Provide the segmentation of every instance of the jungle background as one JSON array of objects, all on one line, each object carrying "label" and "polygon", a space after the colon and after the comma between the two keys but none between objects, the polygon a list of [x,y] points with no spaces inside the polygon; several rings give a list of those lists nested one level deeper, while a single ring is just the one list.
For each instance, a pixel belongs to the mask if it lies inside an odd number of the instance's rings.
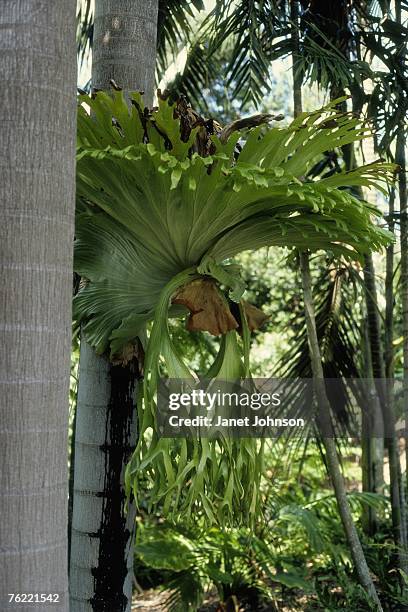
[{"label": "jungle background", "polygon": [[[282,125],[289,124],[296,112],[313,110],[345,95],[344,109],[366,116],[373,133],[353,152],[357,165],[383,159],[399,165],[387,195],[366,189],[363,196],[381,208],[384,224],[396,237],[385,251],[367,257],[363,265],[340,264],[325,253],[314,255],[311,262],[318,338],[326,377],[362,378],[375,384],[378,379],[402,381],[402,386],[387,385],[386,400],[401,431],[407,402],[408,372],[408,269],[407,198],[405,164],[408,98],[406,57],[408,5],[402,0],[271,1],[255,0],[182,1],[160,0],[157,27],[156,86],[173,100],[184,98],[199,115],[223,125],[256,113],[283,115]],[[208,526],[198,514],[192,522],[167,520],[157,508],[153,514],[143,502],[138,510],[133,572],[134,610],[369,610],[373,607],[357,578],[327,471],[321,440],[315,437],[267,440],[262,485],[262,511],[255,526]],[[374,583],[386,610],[404,610],[408,604],[406,562],[406,460],[403,440],[399,432],[393,442],[347,437],[349,403],[345,400],[343,413],[332,415],[345,432],[337,444],[347,495]],[[307,338],[299,263],[292,251],[272,247],[239,256],[247,286],[247,298],[269,316],[267,322],[251,336],[252,373],[258,376],[311,377],[312,371]],[[80,1],[77,10],[78,86],[87,93],[92,89],[93,2]],[[186,332],[183,321],[171,322],[186,360],[198,370],[207,370],[218,343],[208,334]],[[328,176],[350,163],[347,150],[329,151],[313,169],[312,176]],[[73,342],[70,406],[71,450],[74,445],[79,353],[79,330]],[[389,467],[395,450],[397,463],[398,496],[393,495]]]}]

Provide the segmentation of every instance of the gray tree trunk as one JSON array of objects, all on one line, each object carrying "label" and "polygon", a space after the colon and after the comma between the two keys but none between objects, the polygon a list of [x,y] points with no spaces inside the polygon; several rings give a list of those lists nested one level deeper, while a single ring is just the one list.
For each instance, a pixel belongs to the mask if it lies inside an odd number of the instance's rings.
[{"label": "gray tree trunk", "polygon": [[[388,396],[385,375],[385,367],[381,339],[381,328],[375,279],[375,271],[372,256],[368,254],[365,258],[364,277],[364,283],[366,298],[372,368],[376,387],[382,411],[385,434],[385,445],[388,451],[390,483],[390,492],[393,528],[395,543],[402,550],[405,545],[405,530],[402,523],[401,502],[401,479],[396,432],[394,408],[393,403]],[[406,567],[405,554],[401,554],[400,559],[405,572]],[[373,402],[373,410],[376,406],[376,402]]]},{"label": "gray tree trunk", "polygon": [[[334,488],[339,513],[360,583],[366,591],[372,602],[373,609],[378,612],[382,612],[382,607],[375,588],[353,520],[347,498],[343,477],[341,473],[330,417],[331,409],[326,390],[321,355],[317,333],[308,253],[300,252],[300,265],[304,302],[306,326],[317,406],[317,423],[325,450],[328,472]],[[292,59],[294,118],[302,112],[302,81],[296,69],[296,60],[299,55],[299,40],[298,33],[299,11],[299,0],[291,0],[290,8],[291,12],[291,19],[294,26],[292,30]]]},{"label": "gray tree trunk", "polygon": [[344,482],[341,472],[331,425],[330,412],[330,404],[327,397],[322,364],[316,329],[315,316],[309,265],[309,258],[307,253],[300,253],[300,260],[306,323],[315,390],[318,410],[317,417],[318,426],[321,433],[324,446],[328,470],[334,489],[340,516],[350,549],[359,580],[372,601],[373,610],[381,611],[382,607],[375,589],[348,503]]},{"label": "gray tree trunk", "polygon": [[94,610],[118,611],[130,609],[133,570],[133,538],[135,515],[134,505],[130,503],[129,512],[125,511],[125,497],[123,489],[123,471],[136,440],[134,393],[137,376],[134,363],[130,367],[111,366],[106,358],[97,356],[91,347],[82,339],[80,361],[80,374],[77,407],[75,450],[74,501],[71,543],[70,584],[71,612]]},{"label": "gray tree trunk", "polygon": [[[9,593],[58,594],[60,604],[46,607],[67,611],[67,458],[68,410],[71,333],[72,249],[74,221],[76,80],[75,41],[75,2],[46,2],[39,0],[3,0],[0,4],[0,73],[2,85],[0,100],[0,161],[1,169],[0,194],[1,214],[0,235],[2,280],[0,338],[1,353],[0,372],[0,610],[27,610],[27,603],[9,604]],[[46,604],[30,605],[30,609],[43,610]]]},{"label": "gray tree trunk", "polygon": [[[98,357],[85,341],[81,341],[75,450],[74,493],[70,569],[70,586],[71,612],[108,611],[130,611],[133,570],[133,544],[135,509],[131,503],[126,513],[123,485],[124,470],[136,443],[137,410],[134,401],[139,368],[134,361],[125,367],[111,365],[105,357]],[[145,90],[144,102],[151,106],[153,98],[158,5],[158,0],[96,0],[92,76],[92,87],[109,90],[111,79],[126,91]]]},{"label": "gray tree trunk", "polygon": [[[373,378],[370,344],[368,330],[368,321],[364,325],[364,366],[365,392],[369,402],[362,414],[362,487],[364,492],[383,493],[384,481],[383,465],[384,461],[384,443],[383,439],[384,429],[381,407]],[[374,535],[378,529],[378,519],[376,510],[368,504],[363,504],[362,522],[365,532],[369,535]]]},{"label": "gray tree trunk", "polygon": [[[395,373],[394,364],[394,308],[395,304],[394,287],[394,244],[392,243],[387,247],[386,256],[386,266],[385,289],[386,307],[385,312],[384,333],[385,337],[384,344],[385,370],[387,393],[387,399],[392,415],[395,415],[394,382]],[[399,499],[401,523],[401,533],[405,551],[407,546],[405,501],[404,488],[401,471],[401,466],[399,457],[398,440],[396,440],[396,468],[398,476],[399,490],[400,499]],[[393,234],[395,229],[394,217],[395,211],[395,188],[393,187],[390,194],[389,203],[389,211],[388,228]],[[406,562],[406,551],[405,553],[405,564]]]},{"label": "gray tree trunk", "polygon": [[[401,266],[400,285],[402,309],[403,339],[403,375],[404,395],[405,417],[405,423],[406,431],[408,428],[408,199],[406,174],[405,135],[403,128],[401,127],[397,138],[395,162],[401,167],[398,175],[398,179],[400,210],[400,224]],[[406,433],[406,457],[408,460],[408,436]],[[406,488],[408,491],[408,468],[406,474],[407,481]]]},{"label": "gray tree trunk", "polygon": [[126,90],[145,90],[145,104],[151,104],[153,98],[156,52],[158,0],[96,0],[92,68],[92,87],[99,89],[108,89],[110,85],[110,79],[114,80],[118,86]]}]

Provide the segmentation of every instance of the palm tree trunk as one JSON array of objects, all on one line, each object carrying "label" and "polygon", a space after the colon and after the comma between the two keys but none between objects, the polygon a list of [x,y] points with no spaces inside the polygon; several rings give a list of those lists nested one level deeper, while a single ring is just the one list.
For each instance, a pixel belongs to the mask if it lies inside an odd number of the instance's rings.
[{"label": "palm tree trunk", "polygon": [[74,483],[74,503],[70,576],[71,609],[75,612],[86,610],[129,610],[132,590],[133,540],[135,513],[134,505],[130,503],[128,512],[125,511],[125,497],[123,487],[123,471],[135,444],[134,409],[135,386],[138,376],[134,361],[127,367],[111,366],[106,358],[97,356],[92,348],[82,339],[77,411],[75,472]]},{"label": "palm tree trunk", "polygon": [[[406,172],[405,137],[403,129],[400,130],[397,137],[396,154],[396,162],[400,168],[398,175],[399,198],[400,204],[400,223],[401,267],[400,285],[402,309],[403,339],[403,372],[404,398],[406,429],[408,422],[408,204]],[[405,445],[406,449],[406,456],[408,460],[408,437],[406,437]],[[406,488],[408,491],[408,469],[407,470],[407,483]]]},{"label": "palm tree trunk", "polygon": [[[364,283],[367,312],[372,371],[382,413],[382,419],[384,426],[384,444],[388,452],[390,487],[390,495],[394,540],[400,551],[400,565],[402,570],[407,571],[407,563],[404,551],[406,544],[405,526],[402,521],[404,514],[402,506],[402,492],[401,471],[398,452],[398,442],[396,434],[396,422],[394,405],[386,379],[385,354],[381,334],[381,323],[378,304],[374,262],[371,254],[367,254],[364,261]],[[355,165],[354,147],[350,144],[350,168]],[[353,96],[353,109],[354,113],[360,113],[361,109]],[[378,403],[375,399],[372,403],[372,410],[376,412]],[[390,266],[390,257],[388,253],[388,266]],[[361,192],[359,197],[364,198]],[[389,360],[389,352],[386,356]]]},{"label": "palm tree trunk", "polygon": [[[384,432],[385,416],[391,407],[389,403],[385,385],[385,372],[380,320],[375,279],[375,272],[372,255],[368,253],[365,257],[364,274],[364,285],[367,316],[368,367],[367,386],[369,401],[368,409],[363,420],[368,424],[362,431],[363,440],[362,445],[363,452],[369,449],[370,457],[368,461],[372,476],[369,488],[362,490],[377,493],[381,493],[384,482]],[[397,497],[393,497],[397,514],[399,510],[398,486],[393,492],[397,492]],[[352,165],[354,165],[354,150],[351,154]],[[393,479],[393,483],[399,483]],[[389,429],[387,420],[387,429]]]},{"label": "palm tree trunk", "polygon": [[145,91],[145,104],[151,104],[153,99],[154,81],[156,58],[157,21],[158,11],[158,0],[96,0],[95,10],[92,67],[92,87],[99,89],[109,89],[111,80],[115,81],[118,86],[127,91],[141,90]]},{"label": "palm tree trunk", "polygon": [[[370,403],[362,413],[362,487],[364,492],[383,493],[384,481],[383,467],[384,461],[384,448],[383,437],[379,437],[384,428],[380,403],[376,390],[373,376],[370,344],[368,330],[368,321],[364,323],[364,362],[365,396],[370,399]],[[362,519],[364,530],[369,535],[374,535],[378,529],[377,513],[372,506],[364,504]]]},{"label": "palm tree trunk", "polygon": [[[79,383],[77,414],[72,541],[70,572],[71,607],[73,612],[108,611],[130,611],[133,573],[133,552],[135,508],[131,501],[126,512],[123,482],[125,468],[137,441],[135,396],[139,369],[135,360],[125,366],[112,366],[105,357],[97,356],[83,339],[80,350]],[[158,5],[158,0],[97,0],[95,10],[92,82],[94,88],[108,90],[112,80],[126,91],[145,90],[145,104],[151,104],[153,97]]]},{"label": "palm tree trunk", "polygon": [[333,485],[340,515],[357,573],[361,584],[373,602],[373,609],[380,611],[382,607],[372,580],[356,528],[353,521],[345,490],[344,482],[341,472],[331,425],[330,412],[330,405],[326,393],[324,377],[316,328],[314,307],[308,254],[303,252],[300,256],[300,261],[306,322],[313,376],[318,409],[317,416],[318,427],[322,435],[328,469]]},{"label": "palm tree trunk", "polygon": [[[348,502],[333,435],[330,414],[330,404],[327,397],[319,344],[317,334],[308,254],[304,252],[300,256],[300,265],[304,300],[306,324],[313,377],[318,409],[317,422],[325,450],[327,467],[334,489],[339,512],[355,566],[360,582],[372,601],[375,610],[382,611],[382,607],[375,588],[353,520]],[[298,0],[291,0],[290,7],[292,26],[292,65],[294,114],[296,118],[302,111],[302,79],[297,69],[296,60],[299,55],[299,4]]]},{"label": "palm tree trunk", "polygon": [[[393,259],[387,251],[388,293],[388,301],[386,314],[388,327],[385,333],[385,344],[383,345],[381,333],[381,322],[378,304],[374,262],[371,254],[365,256],[364,267],[364,283],[367,312],[372,371],[382,413],[382,419],[384,426],[384,445],[387,449],[389,468],[391,510],[394,541],[398,549],[400,568],[406,573],[408,569],[408,559],[406,553],[406,535],[404,497],[398,449],[398,441],[396,433],[396,422],[391,380],[386,379],[387,373],[391,373],[390,366],[390,346],[391,348],[391,367],[392,365],[392,331],[389,327],[389,320],[392,316],[392,304],[390,300],[392,296],[392,285],[393,271],[389,268],[393,264]],[[354,146],[350,144],[350,168],[355,165]],[[356,114],[361,112],[361,108],[355,101],[353,96],[353,110]],[[377,411],[378,402],[374,399],[372,403],[372,410]],[[364,198],[361,192],[359,197]]]},{"label": "palm tree trunk", "polygon": [[405,530],[402,523],[401,500],[401,479],[395,423],[395,416],[392,403],[388,401],[388,396],[385,375],[385,365],[382,352],[380,323],[375,278],[375,273],[372,256],[368,255],[365,259],[364,280],[366,299],[373,374],[383,414],[383,420],[385,431],[385,443],[388,453],[390,481],[390,492],[394,538],[396,545],[401,548],[401,566],[404,571],[406,566],[405,555],[402,551],[405,545]]},{"label": "palm tree trunk", "polygon": [[[396,141],[396,150],[395,161],[399,165],[398,182],[400,209],[400,218],[401,272],[400,283],[402,310],[403,344],[403,401],[405,408],[405,428],[407,432],[408,418],[408,201],[406,171],[406,154],[405,117],[403,112]],[[408,536],[407,513],[404,505],[403,512],[403,533],[405,537],[405,548],[403,553],[405,560],[405,565],[400,565],[406,574],[408,570],[408,557],[407,552]],[[403,19],[402,4],[401,0],[395,0],[395,19],[397,24],[402,25]],[[403,71],[405,66],[406,42],[399,46],[398,61]],[[405,432],[405,448],[406,460],[408,459],[408,434]],[[406,462],[406,476],[405,491],[408,491],[408,463]],[[401,477],[401,501],[405,499],[404,490]],[[404,583],[405,592],[407,590]],[[401,103],[404,104],[404,98]]]},{"label": "palm tree trunk", "polygon": [[76,431],[77,401],[78,394],[76,391],[76,403],[74,409],[74,413],[72,421],[72,429],[71,436],[69,440],[69,447],[68,451],[69,459],[69,467],[68,490],[68,565],[68,576],[70,573],[71,545],[72,539],[72,527],[73,507],[74,485],[75,448],[75,435]]},{"label": "palm tree trunk", "polygon": [[[385,373],[387,389],[387,399],[392,415],[395,415],[394,398],[394,379],[395,375],[394,364],[394,308],[395,304],[394,287],[394,244],[392,243],[387,247],[386,256],[386,267],[385,290],[386,305],[384,330],[385,334],[385,347],[384,351],[385,363]],[[401,524],[401,533],[404,546],[407,546],[405,506],[405,499],[398,448],[398,441],[396,438],[396,469],[398,473],[399,493],[400,497],[399,501]],[[393,187],[390,194],[389,203],[389,212],[388,227],[390,232],[394,233],[395,223],[394,224],[395,204],[395,188]]]},{"label": "palm tree trunk", "polygon": [[[392,243],[387,248],[386,255],[385,298],[386,302],[384,332],[385,332],[385,346],[384,350],[385,368],[385,374],[387,381],[392,381],[394,377],[394,350],[393,346],[394,332],[393,316],[394,312],[394,244]],[[393,187],[390,193],[388,215],[388,228],[390,232],[394,233],[395,224],[394,221],[395,188]],[[388,390],[387,395],[390,394]]]},{"label": "palm tree trunk", "polygon": [[[381,338],[381,325],[378,305],[377,292],[375,278],[375,270],[372,255],[370,254],[365,256],[364,263],[364,284],[366,296],[368,324],[369,338],[371,350],[371,355],[373,374],[375,379],[381,379],[382,384],[385,377],[385,366]],[[379,387],[379,395],[382,400],[384,399],[384,389],[381,383]]]},{"label": "palm tree trunk", "polygon": [[9,604],[8,594],[30,593],[59,594],[59,610],[68,611],[67,582],[67,466],[68,404],[71,338],[71,295],[75,176],[75,1],[57,2],[3,0],[0,6],[2,93],[0,97],[1,135],[1,172],[0,195],[2,222],[0,226],[2,281],[0,340],[2,355],[0,362],[0,464],[1,484],[0,507],[0,608],[20,610],[28,604]]}]

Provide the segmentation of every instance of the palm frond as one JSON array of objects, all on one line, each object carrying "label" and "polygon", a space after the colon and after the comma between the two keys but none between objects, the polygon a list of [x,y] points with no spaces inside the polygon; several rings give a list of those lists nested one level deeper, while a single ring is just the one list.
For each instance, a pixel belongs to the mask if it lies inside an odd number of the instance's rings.
[{"label": "palm frond", "polygon": [[408,97],[406,93],[408,89],[407,49],[404,43],[408,35],[407,28],[399,25],[387,18],[370,31],[362,31],[362,40],[371,55],[380,59],[386,70],[376,70],[373,75],[374,87],[368,102],[368,116],[372,119],[375,129],[375,144],[378,151],[386,151],[395,139],[399,129],[404,129],[406,115],[408,111]]},{"label": "palm frond", "polygon": [[210,16],[213,21],[214,34],[211,43],[211,48],[213,52],[221,47],[227,40],[231,41],[232,47],[230,60],[226,70],[227,78],[227,84],[232,90],[232,97],[240,99],[243,109],[249,104],[259,105],[270,84],[270,47],[272,39],[282,35],[282,22],[279,18],[285,15],[285,2],[257,2],[253,0],[241,0],[237,3],[230,0],[224,0],[218,3]]},{"label": "palm frond", "polygon": [[93,41],[93,15],[92,0],[79,0],[77,6],[77,11],[76,15],[77,21],[77,29],[76,33],[77,47],[77,57],[78,65],[82,66],[83,62],[88,60]]},{"label": "palm frond", "polygon": [[205,111],[208,110],[209,87],[213,87],[220,72],[220,66],[217,60],[216,54],[209,54],[209,44],[205,37],[201,36],[192,42],[188,49],[186,62],[182,73],[178,73],[172,82],[167,85],[166,89],[169,93],[170,100],[174,101],[183,96],[193,105]]},{"label": "palm frond", "polygon": [[[323,89],[334,87],[342,90],[351,84],[361,86],[363,79],[372,78],[373,74],[368,63],[357,59],[353,49],[348,46],[339,45],[337,36],[341,36],[340,27],[335,37],[330,37],[324,28],[324,23],[318,25],[313,21],[305,20],[303,36],[301,46],[301,54],[296,68],[303,74],[305,79],[312,83],[317,83]],[[350,35],[350,41],[355,40]]]},{"label": "palm frond", "polygon": [[196,16],[197,12],[204,10],[204,5],[203,0],[159,0],[157,36],[157,48],[159,75],[163,74],[168,65],[169,61],[176,56],[182,45],[188,44],[192,33],[191,23]]}]

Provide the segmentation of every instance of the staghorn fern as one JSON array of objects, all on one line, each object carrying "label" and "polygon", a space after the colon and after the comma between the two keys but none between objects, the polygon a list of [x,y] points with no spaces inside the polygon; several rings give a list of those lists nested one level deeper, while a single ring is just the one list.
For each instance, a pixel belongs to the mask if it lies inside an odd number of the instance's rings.
[{"label": "staghorn fern", "polygon": [[[186,519],[199,508],[210,522],[231,520],[246,521],[253,519],[259,506],[259,491],[263,443],[252,439],[233,440],[222,437],[216,439],[174,440],[159,438],[156,427],[155,396],[162,363],[171,378],[196,379],[178,352],[168,324],[169,316],[184,316],[190,308],[189,328],[222,334],[219,352],[206,378],[236,379],[249,376],[249,327],[242,295],[245,288],[231,259],[240,251],[272,245],[314,250],[324,249],[352,260],[387,244],[391,236],[372,221],[379,213],[371,204],[358,200],[341,187],[355,185],[381,187],[395,167],[379,162],[317,181],[304,178],[324,152],[367,137],[369,130],[361,120],[339,111],[335,102],[318,111],[300,116],[290,126],[269,129],[262,125],[242,133],[227,129],[209,137],[203,120],[197,119],[194,129],[186,129],[185,115],[162,98],[152,113],[143,108],[141,95],[132,93],[130,109],[121,91],[99,92],[94,98],[80,96],[77,168],[78,209],[76,227],[75,270],[87,280],[74,300],[76,319],[89,343],[100,353],[109,353],[112,360],[124,362],[142,341],[146,352],[139,443],[126,472],[127,488],[138,495],[140,478],[147,473],[153,485],[147,493],[149,505],[163,504],[165,513]],[[238,322],[229,308],[230,300],[240,303]],[[153,321],[148,341],[145,325]],[[91,108],[92,116],[84,109],[84,102]],[[241,328],[242,342],[235,329]]]}]

